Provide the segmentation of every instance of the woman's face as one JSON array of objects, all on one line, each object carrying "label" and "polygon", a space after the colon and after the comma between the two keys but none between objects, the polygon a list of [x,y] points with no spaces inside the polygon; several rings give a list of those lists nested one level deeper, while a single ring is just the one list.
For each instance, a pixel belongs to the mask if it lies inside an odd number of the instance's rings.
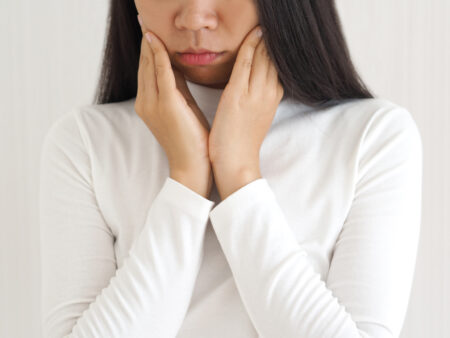
[{"label": "woman's face", "polygon": [[[245,37],[258,23],[257,11],[255,0],[135,0],[136,8],[143,21],[144,28],[156,34],[166,46],[172,65],[184,73],[187,80],[214,88],[224,88],[230,76],[239,48]],[[185,63],[178,54],[189,48],[210,50],[214,52],[225,52],[211,63],[206,65],[193,65]]]}]

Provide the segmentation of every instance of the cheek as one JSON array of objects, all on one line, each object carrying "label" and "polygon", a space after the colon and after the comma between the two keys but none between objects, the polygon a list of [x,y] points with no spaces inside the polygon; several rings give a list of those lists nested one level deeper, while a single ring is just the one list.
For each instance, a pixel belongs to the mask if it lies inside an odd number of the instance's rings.
[{"label": "cheek", "polygon": [[165,32],[170,32],[169,27],[170,29],[173,17],[172,16],[174,12],[172,1],[162,0],[135,0],[136,9],[139,13],[143,19],[146,28],[150,30],[159,36]]},{"label": "cheek", "polygon": [[258,12],[256,4],[256,0],[228,0],[224,5],[220,7],[220,14],[222,22],[230,31],[238,30],[243,36],[247,33],[258,24],[259,20],[258,16]]}]

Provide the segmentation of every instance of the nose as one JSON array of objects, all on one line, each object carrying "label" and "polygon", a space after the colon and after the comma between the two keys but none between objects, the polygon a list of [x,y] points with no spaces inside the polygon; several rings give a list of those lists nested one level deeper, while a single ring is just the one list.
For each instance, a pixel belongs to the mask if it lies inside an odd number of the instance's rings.
[{"label": "nose", "polygon": [[214,30],[217,25],[217,16],[215,12],[207,2],[201,1],[190,1],[189,4],[184,5],[175,19],[175,26],[180,30],[188,30],[195,31],[203,29],[201,28],[206,28],[210,30]]}]

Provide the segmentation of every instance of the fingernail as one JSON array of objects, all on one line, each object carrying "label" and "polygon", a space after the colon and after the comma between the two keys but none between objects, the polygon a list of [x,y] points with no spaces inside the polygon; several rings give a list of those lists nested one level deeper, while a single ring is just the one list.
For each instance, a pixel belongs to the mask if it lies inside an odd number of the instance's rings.
[{"label": "fingernail", "polygon": [[142,26],[142,20],[139,14],[138,13],[137,18],[138,20],[140,25]]},{"label": "fingernail", "polygon": [[150,33],[148,32],[144,34],[146,35],[145,36],[149,43],[153,42],[152,41],[152,38]]},{"label": "fingernail", "polygon": [[261,28],[258,28],[256,31],[256,33],[257,37],[261,37],[262,36],[262,32]]}]

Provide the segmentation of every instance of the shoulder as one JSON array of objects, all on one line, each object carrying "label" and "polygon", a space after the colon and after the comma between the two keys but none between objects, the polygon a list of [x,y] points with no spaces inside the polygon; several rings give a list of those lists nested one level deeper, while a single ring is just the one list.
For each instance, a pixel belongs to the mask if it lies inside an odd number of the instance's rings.
[{"label": "shoulder", "polygon": [[73,107],[54,120],[47,132],[44,139],[44,144],[50,140],[60,143],[68,142],[78,140],[83,143],[85,147],[89,148],[95,143],[105,141],[116,141],[123,138],[121,136],[130,134],[130,129],[135,129],[138,124],[142,129],[142,121],[137,115],[134,110],[134,98],[129,100],[119,102],[103,104],[93,104],[81,105]]},{"label": "shoulder", "polygon": [[336,105],[321,109],[311,110],[307,115],[307,119],[302,118],[307,127],[305,131],[320,136],[319,140],[324,146],[328,146],[335,151],[344,151],[354,164],[364,159],[369,161],[378,154],[389,152],[393,155],[392,160],[409,157],[420,158],[423,150],[421,133],[412,113],[405,107],[384,98],[371,98],[369,99],[354,99],[343,101]]},{"label": "shoulder", "polygon": [[369,134],[394,133],[402,130],[417,134],[414,137],[420,137],[419,130],[412,113],[406,108],[385,98],[366,98],[364,99],[350,99],[341,101],[337,104],[322,108],[315,108],[299,103],[289,103],[288,109],[291,115],[298,115],[298,120],[302,122],[308,123],[308,127],[320,130],[321,134],[328,136],[332,139],[336,138],[340,139],[344,138],[352,142],[357,142],[369,136]]},{"label": "shoulder", "polygon": [[409,138],[409,141],[413,141],[421,143],[421,136],[420,131],[413,115],[410,110],[405,107],[384,98],[375,98],[371,99],[362,99],[348,104],[347,113],[347,120],[358,113],[361,117],[361,136],[366,144],[367,143],[385,140],[391,137],[399,136],[401,134]]},{"label": "shoulder", "polygon": [[365,172],[368,168],[374,166],[379,162],[379,166],[389,166],[393,167],[401,164],[404,168],[408,164],[420,169],[422,160],[423,146],[421,133],[412,113],[407,108],[386,99],[380,98],[357,100],[353,102],[346,103],[345,112],[345,117],[349,122],[355,116],[362,117],[355,128],[358,130],[357,151],[357,156],[361,172]]},{"label": "shoulder", "polygon": [[412,123],[413,117],[409,110],[406,108],[385,98],[367,98],[363,99],[352,99],[341,101],[337,104],[321,109],[312,109],[307,113],[311,116],[316,116],[320,119],[329,119],[335,121],[333,122],[341,121],[345,123],[359,124],[361,126],[366,126],[381,118],[388,119],[392,118],[397,119],[409,119]]},{"label": "shoulder", "polygon": [[387,116],[384,118],[401,118],[412,121],[413,117],[407,108],[384,98],[365,98],[363,99],[349,99],[340,101],[336,104],[320,108],[309,106],[297,101],[290,100],[286,100],[281,107],[282,110],[287,111],[292,115],[299,115],[303,117],[311,117],[316,121],[325,124],[329,123],[338,124],[349,124],[353,126],[360,125],[362,128],[382,116]]},{"label": "shoulder", "polygon": [[410,111],[406,108],[385,98],[371,98],[367,99],[359,99],[349,100],[337,106],[337,109],[341,115],[345,116],[345,119],[357,120],[365,129],[389,122],[390,124],[394,123],[397,125],[401,124],[410,126],[415,124],[414,118]]},{"label": "shoulder", "polygon": [[367,99],[356,99],[346,100],[338,104],[325,109],[311,112],[310,116],[314,116],[314,120],[322,120],[330,130],[338,131],[338,133],[345,133],[349,135],[353,135],[361,140],[369,138],[380,138],[400,132],[415,134],[413,137],[420,138],[420,132],[413,115],[407,108],[384,98],[369,98]]},{"label": "shoulder", "polygon": [[102,104],[95,104],[80,106],[75,109],[74,114],[81,132],[85,138],[99,139],[99,138],[110,141],[115,140],[123,135],[129,134],[130,130],[134,128],[136,124],[142,122],[135,112],[134,109],[134,98],[129,100],[118,102]]}]

